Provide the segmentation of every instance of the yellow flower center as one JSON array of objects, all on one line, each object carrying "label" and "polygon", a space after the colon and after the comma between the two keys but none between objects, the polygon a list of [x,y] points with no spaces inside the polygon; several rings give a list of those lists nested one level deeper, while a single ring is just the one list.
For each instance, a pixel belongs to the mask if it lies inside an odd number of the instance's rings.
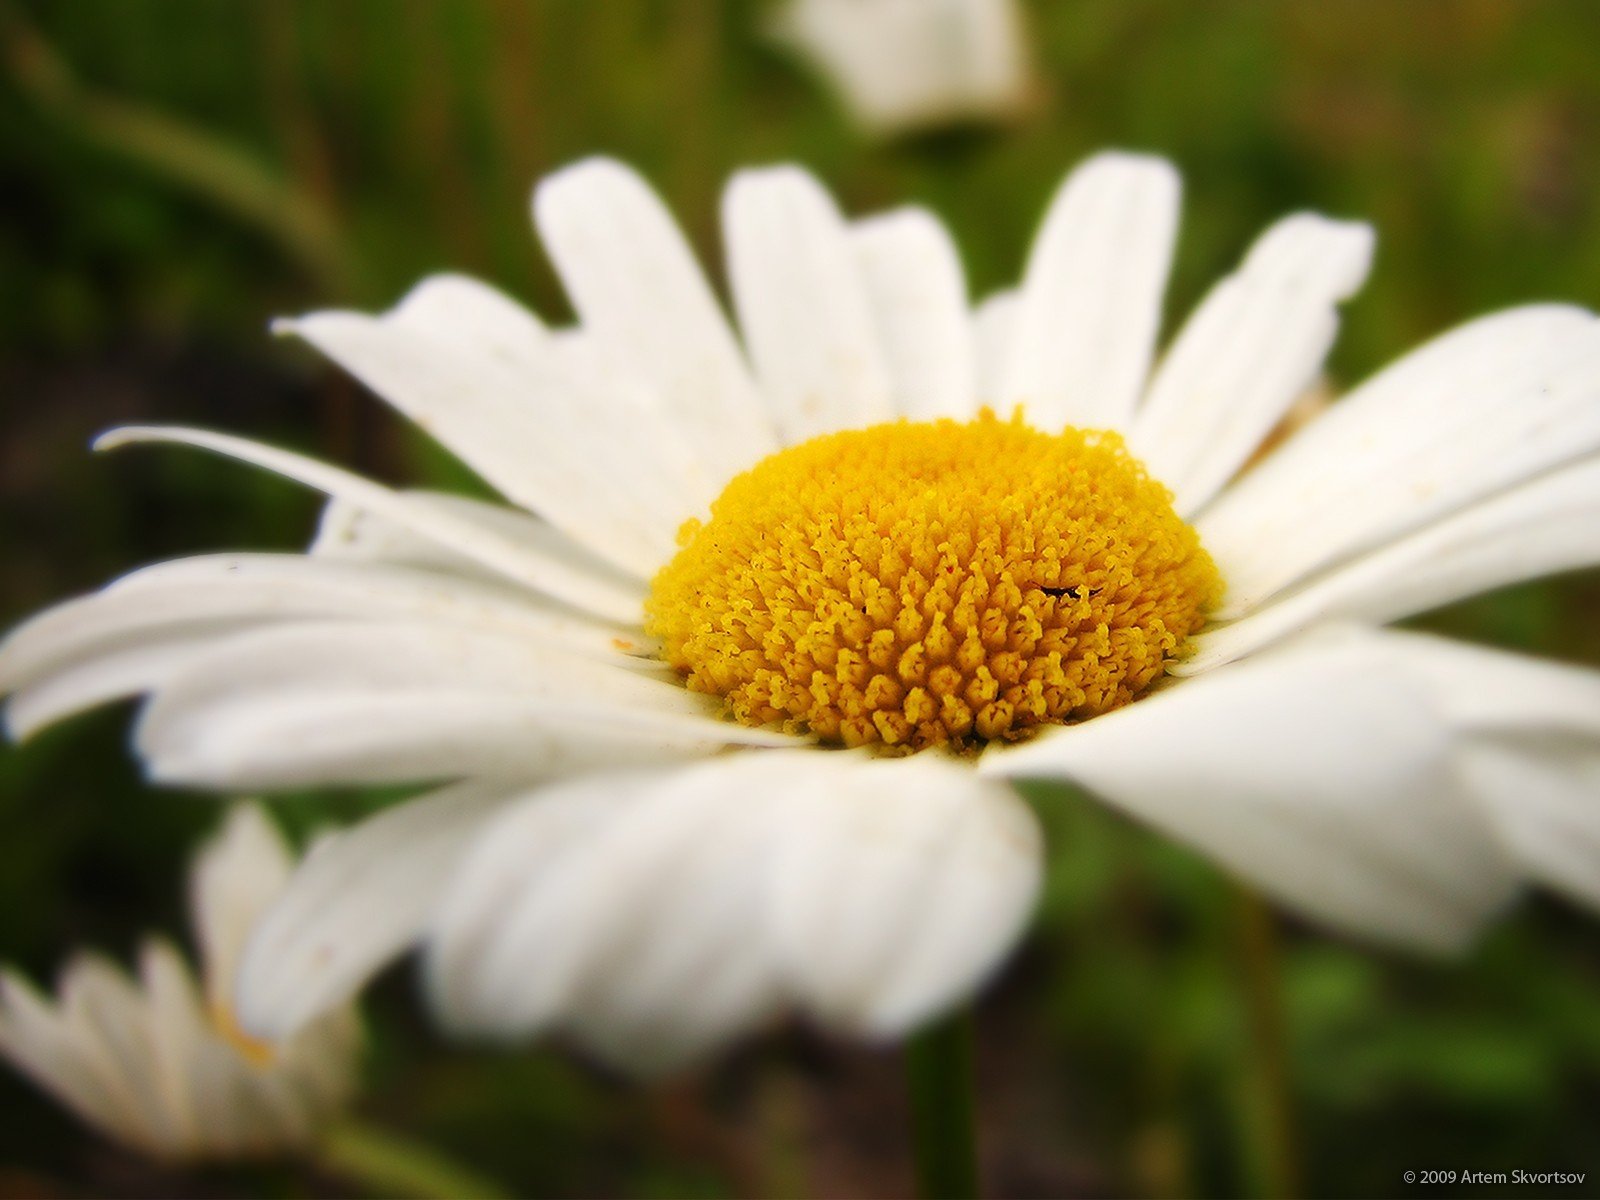
[{"label": "yellow flower center", "polygon": [[773,725],[851,746],[874,744],[902,753],[945,744],[966,751],[994,739],[1016,740],[1038,725],[1086,719],[1132,701],[1161,675],[1220,597],[1220,577],[1194,531],[1173,512],[1169,490],[1150,478],[1115,433],[1074,429],[1050,435],[986,410],[972,423],[903,421],[820,437],[774,454],[732,481],[712,506],[709,521],[684,524],[678,554],[655,578],[647,605],[648,628],[691,689],[723,697],[742,724]]}]

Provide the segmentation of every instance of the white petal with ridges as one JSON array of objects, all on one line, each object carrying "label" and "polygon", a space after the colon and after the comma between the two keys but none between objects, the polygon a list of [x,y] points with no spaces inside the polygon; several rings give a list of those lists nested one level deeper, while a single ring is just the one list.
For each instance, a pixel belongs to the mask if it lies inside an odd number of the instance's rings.
[{"label": "white petal with ridges", "polygon": [[976,372],[963,269],[955,244],[939,219],[924,208],[904,208],[854,223],[851,234],[894,385],[899,414],[914,420],[971,417],[976,409]]},{"label": "white petal with ridges", "polygon": [[1316,375],[1338,330],[1337,303],[1357,291],[1370,269],[1374,239],[1370,225],[1332,220],[1313,214],[1297,214],[1279,221],[1258,239],[1238,271],[1213,288],[1183,328],[1160,365],[1129,431],[1129,447],[1155,476],[1173,490],[1180,515],[1195,512],[1242,465]]},{"label": "white petal with ridges", "polygon": [[[479,344],[471,330],[473,306],[463,305],[451,329],[440,333],[441,305],[407,301],[380,317],[333,310],[275,323],[276,330],[308,339],[453,452],[510,500],[540,514],[602,556],[629,569],[647,571],[671,552],[676,526],[708,500],[709,475],[650,395],[566,369],[546,335]],[[582,487],[597,473],[609,481],[604,489]]]},{"label": "white petal with ridges", "polygon": [[1424,687],[1403,677],[1381,640],[1295,647],[1185,683],[1080,725],[1042,734],[1027,745],[986,755],[980,770],[1013,778],[1062,778],[1083,784],[1111,804],[1208,855],[1296,911],[1345,931],[1432,950],[1455,949],[1514,894],[1518,873],[1491,822],[1456,774],[1451,725]]},{"label": "white petal with ridges", "polygon": [[245,943],[262,912],[281,892],[293,868],[293,857],[286,841],[258,804],[240,803],[230,810],[221,829],[200,849],[191,866],[189,884],[191,920],[201,953],[201,975],[208,1002],[214,1007],[231,1005],[231,986]]},{"label": "white petal with ridges", "polygon": [[1242,657],[1320,621],[1339,618],[1379,623],[1392,621],[1501,586],[1600,562],[1600,539],[1595,532],[1595,514],[1600,511],[1600,457],[1560,469],[1473,506],[1339,566],[1233,622],[1202,633],[1192,640],[1192,654],[1171,668],[1177,674],[1197,674]]},{"label": "white petal with ridges", "polygon": [[139,443],[169,443],[193,446],[255,465],[394,522],[415,534],[473,559],[508,579],[608,619],[636,623],[640,617],[636,594],[598,587],[593,575],[577,572],[568,564],[506,533],[439,506],[387,488],[337,468],[297,454],[225,434],[188,428],[129,426],[110,431],[96,439],[95,449],[106,450]]},{"label": "white petal with ridges", "polygon": [[1600,322],[1581,310],[1560,306],[1537,306],[1488,316],[1438,338],[1385,371],[1338,403],[1223,494],[1200,517],[1195,525],[1229,585],[1222,616],[1240,616],[1276,592],[1345,557],[1378,546],[1500,491],[1600,449]]},{"label": "white petal with ridges", "polygon": [[419,936],[468,841],[506,798],[506,786],[475,781],[442,790],[383,811],[323,842],[306,858],[256,927],[245,953],[233,995],[240,1023],[251,1034],[274,1041],[295,1034],[308,1022],[347,1000],[384,964],[406,951]]},{"label": "white petal with ridges", "polygon": [[584,327],[605,354],[638,369],[705,460],[718,485],[776,449],[774,432],[728,324],[681,232],[652,189],[630,169],[609,159],[588,159],[547,178],[534,193],[534,214],[539,230]]},{"label": "white petal with ridges", "polygon": [[1003,411],[1021,403],[1031,424],[1052,433],[1069,424],[1085,428],[1125,428],[1143,391],[1159,328],[1164,290],[1176,236],[1181,185],[1177,173],[1165,159],[1110,151],[1090,158],[1070,174],[1051,203],[1030,255],[997,398]]},{"label": "white petal with ridges", "polygon": [[775,880],[774,936],[782,968],[802,1003],[827,1025],[874,1037],[898,1036],[974,992],[1019,938],[1035,898],[1042,874],[1042,837],[1032,812],[1010,789],[977,779],[968,767],[924,756],[901,761],[861,761],[795,798],[796,816],[782,850]]},{"label": "white petal with ridges", "polygon": [[724,193],[723,218],[729,274],[742,335],[784,444],[792,444],[826,432],[869,426],[895,417],[893,385],[867,287],[844,221],[827,192],[807,173],[792,166],[736,173]]}]

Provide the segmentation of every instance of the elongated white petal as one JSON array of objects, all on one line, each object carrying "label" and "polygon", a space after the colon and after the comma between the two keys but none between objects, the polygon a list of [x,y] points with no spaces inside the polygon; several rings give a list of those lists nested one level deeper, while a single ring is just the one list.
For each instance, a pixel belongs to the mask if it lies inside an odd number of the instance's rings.
[{"label": "elongated white petal", "polygon": [[[336,558],[417,567],[505,583],[504,575],[436,540],[420,536],[404,526],[336,498],[326,505],[308,553],[320,558]],[[641,577],[624,571],[594,555],[545,520],[516,508],[444,492],[411,489],[400,492],[413,506],[438,509],[530,547],[546,558],[554,559],[578,577],[589,577],[605,596],[619,592],[642,600],[646,587]],[[605,609],[604,604],[583,607]]]},{"label": "elongated white petal", "polygon": [[215,1007],[229,1004],[232,983],[246,940],[259,917],[282,890],[294,865],[287,842],[257,804],[238,804],[229,813],[221,830],[199,851],[191,867],[189,883],[191,918],[201,953],[202,978],[208,1001]]},{"label": "elongated white petal", "polygon": [[1358,290],[1370,269],[1374,238],[1370,226],[1298,213],[1276,223],[1255,243],[1238,271],[1217,285],[1187,322],[1161,364],[1129,432],[1129,446],[1153,474],[1174,491],[1178,513],[1190,514],[1207,501],[1241,466],[1317,374],[1338,330],[1337,304]]},{"label": "elongated white petal", "polygon": [[640,914],[648,913],[651,898],[636,874],[595,871],[593,847],[610,831],[619,811],[635,802],[651,785],[649,775],[605,773],[579,778],[532,794],[487,825],[462,860],[432,924],[427,959],[429,991],[444,1022],[457,1029],[508,1036],[545,1030],[562,1017],[589,955],[599,944],[592,935],[606,907],[636,903]]},{"label": "elongated white petal", "polygon": [[464,1028],[512,1036],[549,1028],[567,1029],[616,1064],[644,1072],[666,1068],[768,1017],[782,996],[769,926],[768,885],[787,831],[801,816],[774,787],[828,769],[826,755],[748,755],[683,771],[665,780],[642,776],[590,779],[542,792],[502,817],[464,862],[436,927],[429,971],[434,993],[447,1020]]},{"label": "elongated white petal", "polygon": [[823,433],[865,426],[894,418],[893,385],[867,287],[846,226],[831,198],[814,178],[796,167],[780,167],[736,174],[726,189],[723,210],[729,273],[741,330],[783,442],[792,444]]},{"label": "elongated white petal", "polygon": [[1003,410],[1000,398],[1020,301],[1018,292],[1012,288],[990,294],[978,304],[972,316],[972,338],[975,350],[977,383],[976,409],[985,405]]},{"label": "elongated white petal", "polygon": [[610,760],[645,761],[704,753],[720,745],[790,743],[788,736],[711,718],[711,703],[671,682],[581,658],[548,646],[426,623],[396,621],[363,623],[304,621],[263,627],[214,642],[185,670],[166,679],[140,719],[135,742],[154,776],[171,782],[241,789],[325,782],[417,781],[473,774],[539,778]]},{"label": "elongated white petal", "polygon": [[1122,153],[1102,153],[1073,170],[1053,200],[1030,255],[998,399],[1004,410],[1020,403],[1034,426],[1053,432],[1068,424],[1089,428],[1126,428],[1144,386],[1159,327],[1163,295],[1177,230],[1180,182],[1172,166],[1162,159]]},{"label": "elongated white petal", "polygon": [[636,592],[602,586],[591,573],[575,571],[569,564],[503,532],[435,504],[427,503],[303,456],[225,434],[175,427],[126,427],[103,434],[96,442],[96,449],[112,449],[145,441],[190,445],[250,463],[382,517],[420,536],[478,561],[504,577],[581,609],[623,623],[637,623],[640,618]]},{"label": "elongated white petal", "polygon": [[[506,321],[480,320],[482,305],[453,285],[444,296],[437,281],[427,282],[389,313],[379,317],[334,310],[278,322],[275,329],[308,339],[449,448],[510,500],[541,514],[599,554],[628,568],[646,573],[671,553],[675,527],[709,500],[710,475],[652,397],[639,390],[594,382],[584,373],[567,370],[549,338],[528,313],[520,334]],[[582,487],[597,472],[609,481],[605,488]]]},{"label": "elongated white petal", "polygon": [[151,1086],[158,1078],[146,999],[122,970],[97,953],[78,953],[64,966],[58,984],[60,1015],[85,1067],[93,1074],[111,1105],[109,1112],[91,1120],[109,1120],[109,1129],[121,1139],[161,1154],[171,1154],[179,1149],[179,1133],[165,1104],[151,1102]]},{"label": "elongated white petal", "polygon": [[235,623],[141,639],[137,644],[106,650],[77,663],[64,666],[20,688],[7,699],[5,713],[6,730],[12,739],[21,742],[52,723],[103,704],[159,688],[172,678],[204,659],[215,642],[240,633],[247,627]]},{"label": "elongated white petal", "polygon": [[923,755],[911,760],[862,762],[792,800],[798,812],[782,852],[775,884],[775,939],[784,971],[804,1004],[827,1024],[872,1036],[899,1035],[974,991],[1015,943],[1030,912],[1041,879],[1042,837],[1030,809],[1008,789],[978,780],[968,768]]},{"label": "elongated white petal", "polygon": [[158,640],[209,639],[223,631],[302,618],[338,618],[357,621],[379,618],[410,618],[530,639],[614,664],[645,667],[650,661],[628,652],[646,650],[648,641],[622,628],[575,616],[503,584],[402,567],[280,554],[226,554],[171,561],[136,571],[96,594],[56,606],[20,626],[0,646],[0,688],[20,689],[106,654]]},{"label": "elongated white petal", "polygon": [[608,159],[589,159],[545,179],[534,195],[534,212],[540,233],[584,326],[606,356],[637,366],[703,458],[718,484],[768,455],[777,445],[770,422],[721,309],[676,224],[649,186],[627,167]]},{"label": "elongated white petal", "polygon": [[1528,877],[1560,890],[1587,907],[1600,909],[1600,671],[1544,661],[1413,632],[1345,632],[1347,640],[1379,639],[1395,669],[1424,688],[1462,736],[1457,755],[1467,788],[1494,820],[1508,848]]},{"label": "elongated white petal", "polygon": [[308,856],[260,922],[246,949],[232,994],[240,1022],[251,1034],[275,1041],[298,1033],[308,1022],[347,1000],[383,965],[406,950],[419,937],[466,844],[507,797],[506,787],[474,780],[389,809],[323,842]]},{"label": "elongated white petal", "polygon": [[666,762],[702,757],[728,745],[789,744],[787,736],[701,717],[495,691],[442,688],[343,689],[305,686],[226,696],[176,712],[154,704],[138,727],[137,744],[151,777],[166,783],[226,790],[256,790],[339,784],[414,783],[474,777],[538,780],[620,765]]},{"label": "elongated white petal", "polygon": [[1468,783],[1494,815],[1506,842],[1526,872],[1536,881],[1562,892],[1590,909],[1600,911],[1600,737],[1548,736],[1500,740],[1484,739],[1462,751],[1462,769]]},{"label": "elongated white petal", "polygon": [[1245,617],[1196,636],[1191,656],[1171,667],[1176,674],[1197,674],[1241,657],[1318,622],[1341,617],[1382,624],[1503,585],[1600,562],[1600,538],[1595,535],[1595,516],[1600,510],[1600,457],[1558,470],[1478,504],[1333,569],[1299,589],[1267,603]]},{"label": "elongated white petal", "polygon": [[1514,892],[1518,873],[1489,819],[1456,774],[1451,726],[1425,687],[1406,678],[1380,638],[1296,647],[1196,679],[1091,721],[1042,735],[1024,746],[986,756],[980,769],[1010,777],[1067,778],[1087,786],[1110,803],[1209,855],[1299,912],[1345,931],[1438,950],[1456,948]]},{"label": "elongated white petal", "polygon": [[981,783],[966,769],[932,759],[884,765],[854,755],[770,752],[719,760],[660,779],[645,775],[585,779],[545,789],[500,816],[463,861],[435,928],[429,963],[433,994],[447,1020],[459,1027],[506,1036],[565,1029],[619,1065],[642,1071],[669,1067],[769,1017],[781,1003],[797,1003],[833,1026],[880,1036],[897,1033],[973,990],[1015,940],[1031,904],[1040,873],[1038,830],[1029,811],[1006,789]]},{"label": "elongated white petal", "polygon": [[945,226],[931,213],[921,208],[906,208],[855,223],[851,233],[892,379],[899,413],[914,420],[972,417],[977,407],[976,367],[963,272],[958,252]]},{"label": "elongated white petal", "polygon": [[1445,335],[1386,370],[1328,411],[1216,500],[1196,523],[1204,543],[1221,568],[1229,588],[1223,616],[1237,616],[1308,574],[1359,551],[1372,549],[1484,498],[1600,449],[1600,322],[1579,309],[1544,305],[1488,316]]},{"label": "elongated white petal", "polygon": [[97,1064],[94,1051],[85,1038],[83,1029],[48,1004],[20,975],[8,970],[0,974],[0,1050],[21,1070],[87,1122],[103,1127],[136,1145],[159,1149],[163,1147],[159,1129],[136,1105],[130,1105],[118,1081],[108,1081],[103,1060]]}]

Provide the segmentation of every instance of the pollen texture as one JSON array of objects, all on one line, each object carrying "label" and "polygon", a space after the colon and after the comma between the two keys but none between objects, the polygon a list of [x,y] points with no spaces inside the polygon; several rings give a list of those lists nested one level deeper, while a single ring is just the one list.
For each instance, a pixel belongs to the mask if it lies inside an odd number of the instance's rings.
[{"label": "pollen texture", "polygon": [[825,741],[904,753],[942,745],[969,751],[991,740],[1017,740],[1039,725],[1087,719],[1129,702],[1159,677],[1220,595],[1219,575],[1193,530],[1174,513],[1168,490],[1148,476],[1115,433],[1072,429],[1053,435],[986,412],[970,423],[904,421],[820,437],[772,455],[730,483],[702,522],[685,523],[677,555],[654,579],[647,607],[648,628],[691,689],[723,697],[739,722],[813,734]]}]

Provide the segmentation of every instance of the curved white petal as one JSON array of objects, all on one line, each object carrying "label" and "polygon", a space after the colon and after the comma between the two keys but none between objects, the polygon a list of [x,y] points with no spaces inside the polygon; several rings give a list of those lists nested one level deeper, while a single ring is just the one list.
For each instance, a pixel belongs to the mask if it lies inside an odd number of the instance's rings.
[{"label": "curved white petal", "polygon": [[1374,548],[1484,498],[1600,449],[1600,325],[1591,314],[1564,306],[1537,306],[1488,316],[1441,337],[1384,371],[1324,414],[1220,496],[1196,523],[1203,543],[1221,568],[1229,590],[1222,616],[1238,616],[1310,573],[1359,551]]},{"label": "curved white petal", "polygon": [[792,800],[797,809],[774,876],[774,939],[783,971],[803,1003],[827,1024],[875,1037],[900,1035],[974,992],[1016,942],[1032,909],[1042,874],[1042,836],[1032,812],[1010,789],[977,779],[968,767],[924,755],[909,760],[860,761]]},{"label": "curved white petal", "polygon": [[1410,678],[1428,690],[1433,701],[1464,734],[1458,753],[1467,787],[1494,820],[1512,854],[1529,877],[1564,892],[1588,907],[1600,909],[1600,671],[1550,662],[1420,634],[1389,631],[1364,636],[1381,638],[1388,654]]},{"label": "curved white petal", "polygon": [[459,1028],[509,1036],[564,1029],[618,1064],[645,1071],[669,1067],[769,1017],[784,1002],[799,1004],[832,1025],[880,1036],[900,1032],[975,988],[1015,940],[1031,906],[1040,873],[1039,834],[1030,812],[1008,790],[979,782],[968,770],[943,762],[880,764],[850,754],[771,752],[718,760],[662,778],[645,775],[588,778],[545,789],[500,816],[463,861],[435,926],[429,961],[431,989],[446,1020]]},{"label": "curved white petal", "polygon": [[[552,338],[525,311],[518,326],[502,310],[517,307],[508,298],[484,299],[491,289],[446,278],[425,281],[389,313],[376,317],[348,311],[327,311],[275,322],[275,329],[310,341],[456,454],[510,500],[542,514],[597,553],[625,567],[647,572],[671,553],[676,526],[709,501],[710,474],[697,461],[693,450],[648,394],[566,368]],[[597,471],[609,481],[602,490],[581,486]]]},{"label": "curved white petal", "polygon": [[967,419],[976,412],[976,367],[964,276],[958,252],[946,228],[930,211],[913,206],[856,222],[850,230],[893,382],[899,414],[916,421],[944,417]]},{"label": "curved white petal", "polygon": [[80,662],[66,665],[19,687],[5,702],[5,728],[11,739],[20,742],[49,725],[97,706],[158,688],[204,659],[218,641],[239,634],[246,626],[228,623],[219,628],[188,629],[172,634],[147,637],[132,645],[104,650]]},{"label": "curved white petal", "polygon": [[[436,540],[422,537],[403,525],[336,498],[326,504],[308,553],[319,558],[347,559],[415,567],[505,582],[504,575]],[[405,489],[400,492],[413,507],[438,509],[535,549],[540,555],[556,561],[578,578],[588,577],[607,596],[618,592],[635,598],[635,611],[646,590],[643,579],[597,557],[545,520],[517,508],[450,493],[420,489]],[[604,603],[580,607],[605,609]]]},{"label": "curved white petal", "polygon": [[820,434],[892,420],[895,412],[892,381],[867,287],[844,221],[827,192],[807,173],[792,166],[736,173],[724,194],[723,222],[730,279],[742,334],[783,443],[792,444]]},{"label": "curved white petal", "polygon": [[1094,156],[1072,171],[1054,198],[1030,254],[997,401],[1006,410],[1020,403],[1033,426],[1053,432],[1068,424],[1088,428],[1126,428],[1145,383],[1159,328],[1163,295],[1176,236],[1181,185],[1176,171],[1163,159],[1111,151]]},{"label": "curved white petal", "polygon": [[184,669],[164,679],[139,720],[135,741],[153,776],[168,782],[239,789],[345,782],[418,781],[467,775],[540,778],[607,761],[648,761],[705,753],[721,745],[790,743],[791,737],[714,719],[707,700],[663,679],[600,664],[547,646],[433,624],[397,621],[361,623],[307,621],[263,627],[214,642]]},{"label": "curved white petal", "polygon": [[1250,653],[1320,621],[1338,618],[1384,623],[1504,585],[1600,562],[1600,539],[1595,532],[1595,519],[1600,510],[1600,457],[1555,471],[1489,499],[1339,566],[1232,623],[1203,632],[1192,640],[1193,653],[1170,668],[1178,675],[1197,674]]},{"label": "curved white petal", "polygon": [[664,406],[704,458],[718,485],[768,455],[777,445],[768,417],[722,312],[680,230],[650,187],[627,167],[608,159],[590,159],[560,171],[541,183],[534,196],[534,212],[540,233],[584,326],[605,355],[636,367],[658,393]]},{"label": "curved white petal", "polygon": [[385,564],[277,554],[221,554],[160,563],[122,577],[95,594],[55,606],[18,627],[0,645],[0,690],[28,692],[43,687],[13,710],[13,723],[38,724],[28,711],[63,714],[59,703],[42,708],[39,696],[67,696],[72,677],[99,680],[101,687],[78,692],[72,702],[81,706],[160,683],[167,675],[150,670],[142,677],[115,669],[120,656],[130,653],[144,660],[164,646],[176,647],[179,657],[230,634],[295,619],[338,618],[356,622],[385,618],[409,618],[529,639],[616,665],[648,670],[657,664],[642,655],[651,644],[641,635],[562,611],[504,584]]},{"label": "curved white petal", "polygon": [[[84,1016],[72,1018],[48,1004],[22,977],[9,970],[0,973],[0,1050],[21,1070],[86,1121],[102,1127],[136,1145],[160,1151],[170,1150],[173,1134],[162,1126],[161,1116],[131,1098],[126,1080],[117,1072],[117,1061],[106,1057],[104,1048],[97,1043]],[[118,1014],[108,1014],[108,1019],[118,1019]]]},{"label": "curved white petal", "polygon": [[1461,783],[1453,757],[1453,731],[1426,688],[1407,677],[1381,637],[1298,646],[1187,682],[1081,725],[1043,734],[1030,743],[985,757],[981,770],[1011,777],[1066,778],[1081,783],[1115,806],[1194,847],[1258,885],[1289,907],[1341,930],[1431,949],[1454,949],[1514,893],[1518,873],[1487,815]]},{"label": "curved white petal", "polygon": [[293,453],[228,435],[190,428],[129,426],[110,431],[96,439],[95,449],[108,450],[132,444],[155,442],[193,446],[255,465],[394,522],[419,536],[474,559],[504,577],[586,611],[625,623],[639,623],[637,592],[600,586],[592,574],[576,571],[569,564],[513,536],[451,510],[387,488],[340,469]]},{"label": "curved white petal", "polygon": [[1172,489],[1179,514],[1190,514],[1202,505],[1239,469],[1318,372],[1338,329],[1337,304],[1359,289],[1371,265],[1374,237],[1371,226],[1302,213],[1280,220],[1256,241],[1238,271],[1216,285],[1189,319],[1161,363],[1129,431],[1129,446],[1155,477]]},{"label": "curved white petal", "polygon": [[381,967],[416,942],[467,843],[507,798],[506,786],[475,781],[447,788],[386,810],[322,842],[306,858],[256,926],[232,986],[233,1003],[241,1025],[253,1035],[275,1041],[297,1034],[308,1022],[347,1000]]},{"label": "curved white petal", "polygon": [[284,838],[257,804],[241,803],[230,810],[221,829],[202,847],[191,864],[189,884],[191,919],[201,953],[202,977],[208,1001],[214,1006],[228,1004],[231,983],[246,941],[261,914],[281,892],[293,868],[293,856]]}]

